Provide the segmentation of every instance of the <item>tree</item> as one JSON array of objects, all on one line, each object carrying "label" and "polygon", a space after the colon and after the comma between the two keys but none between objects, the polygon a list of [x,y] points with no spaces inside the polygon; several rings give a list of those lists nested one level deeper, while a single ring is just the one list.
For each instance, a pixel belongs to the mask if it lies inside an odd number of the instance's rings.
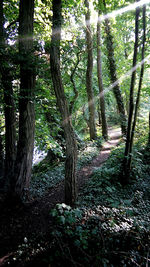
[{"label": "tree", "polygon": [[150,110],[149,112],[149,128],[148,141],[148,146],[150,149]]},{"label": "tree", "polygon": [[103,85],[102,70],[101,53],[101,37],[100,20],[100,10],[98,13],[97,31],[97,73],[98,79],[99,93],[100,109],[101,113],[102,131],[102,135],[106,141],[108,138],[108,131],[106,118],[105,109],[105,105],[104,92]]},{"label": "tree", "polygon": [[4,156],[3,149],[2,138],[0,134],[0,179],[3,175],[3,168],[4,166],[3,167],[4,163]]},{"label": "tree", "polygon": [[[124,105],[122,96],[120,88],[119,83],[117,76],[117,71],[115,59],[114,54],[113,37],[111,31],[110,21],[106,16],[105,22],[105,26],[104,24],[106,35],[106,41],[108,60],[108,66],[110,74],[110,80],[111,78],[113,92],[116,99],[117,104],[119,113],[120,115],[120,121],[122,133],[124,135],[126,135],[126,118]],[[105,0],[104,1],[105,11],[106,9],[106,7]]]},{"label": "tree", "polygon": [[86,80],[86,88],[88,100],[89,118],[89,124],[88,122],[90,133],[90,138],[91,140],[95,140],[96,139],[96,135],[95,116],[95,112],[94,97],[92,85],[92,80],[93,62],[93,46],[91,32],[90,20],[90,16],[89,1],[87,0],[85,0],[85,6],[87,9],[85,16],[86,26],[86,36],[87,54],[87,61]]},{"label": "tree", "polygon": [[19,13],[19,45],[20,67],[20,85],[19,108],[19,138],[17,148],[17,155],[15,164],[14,175],[12,183],[12,192],[17,198],[22,199],[26,189],[28,190],[31,176],[34,141],[35,118],[34,113],[34,98],[35,76],[34,56],[33,51],[33,27],[34,5],[34,0],[20,0]]},{"label": "tree", "polygon": [[126,183],[129,181],[131,168],[132,151],[134,134],[135,130],[138,108],[139,107],[140,95],[142,85],[144,70],[144,61],[145,41],[146,38],[145,33],[145,29],[146,25],[145,18],[146,7],[144,5],[143,8],[143,32],[142,53],[142,63],[140,77],[136,102],[135,109],[134,106],[134,91],[136,75],[136,67],[138,50],[139,32],[139,21],[140,7],[136,8],[135,27],[135,42],[134,46],[133,65],[133,70],[131,78],[130,92],[129,107],[128,125],[127,132],[127,137],[125,147],[125,155],[123,169],[123,175],[124,181],[122,181]]},{"label": "tree", "polygon": [[[3,1],[1,1],[0,4],[0,51],[3,51],[3,43],[4,37],[3,39],[4,33],[3,34],[4,27],[3,29],[4,22],[3,7]],[[3,174],[4,161],[3,148],[2,140],[1,131],[1,127],[0,129],[0,178]],[[0,56],[0,67],[2,63],[2,56]],[[2,79],[2,73],[0,68],[1,77],[1,81]],[[1,82],[0,80],[0,85],[2,85],[2,80]],[[1,123],[1,118],[0,120],[0,125]]]},{"label": "tree", "polygon": [[144,59],[145,49],[146,33],[146,7],[144,4],[143,9],[143,36],[142,47],[142,51],[141,62],[142,62],[140,74],[138,89],[136,101],[134,114],[133,118],[133,122],[131,132],[130,150],[130,156],[129,159],[130,157],[129,167],[131,164],[131,159],[133,143],[134,136],[136,123],[137,121],[137,116],[139,108],[140,98],[140,97],[142,86],[144,71]]},{"label": "tree", "polygon": [[4,101],[5,126],[5,184],[9,189],[10,181],[10,180],[13,174],[14,169],[14,165],[16,157],[16,127],[15,108],[13,94],[12,79],[13,81],[12,72],[12,62],[10,61],[10,57],[8,54],[8,45],[6,40],[6,36],[4,28],[4,22],[3,5],[3,1],[1,1],[0,4],[0,22],[1,20],[0,27],[0,46],[1,52],[0,61],[1,83],[3,89]]},{"label": "tree", "polygon": [[77,195],[76,184],[76,169],[77,153],[77,149],[76,140],[72,126],[71,121],[68,105],[65,94],[61,76],[60,65],[60,48],[61,32],[62,16],[61,12],[62,12],[62,0],[53,0],[52,3],[53,12],[52,29],[52,34],[50,50],[50,60],[51,74],[54,88],[58,106],[62,117],[62,123],[64,130],[66,145],[66,149],[65,172],[65,203],[71,205],[75,203]]}]

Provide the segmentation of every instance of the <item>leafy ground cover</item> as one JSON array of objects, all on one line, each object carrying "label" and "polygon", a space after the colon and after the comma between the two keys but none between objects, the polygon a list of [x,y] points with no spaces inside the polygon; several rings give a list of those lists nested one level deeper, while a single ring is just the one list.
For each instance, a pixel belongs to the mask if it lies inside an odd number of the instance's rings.
[{"label": "leafy ground cover", "polygon": [[100,168],[96,168],[92,176],[80,194],[77,208],[73,210],[69,207],[63,204],[57,206],[52,212],[56,227],[53,231],[54,238],[53,255],[55,256],[48,258],[52,265],[55,261],[56,266],[64,266],[69,263],[73,266],[149,266],[150,262],[149,252],[150,238],[150,185],[149,166],[144,159],[144,154],[140,153],[136,156],[132,166],[134,166],[132,175],[134,179],[128,186],[122,187],[119,181],[123,151],[123,147],[119,147],[113,151],[107,162]]},{"label": "leafy ground cover", "polygon": [[[64,162],[59,163],[59,165],[55,166],[50,166],[52,165],[48,163],[48,161],[43,160],[43,161],[39,163],[40,164],[34,166],[32,178],[31,182],[30,191],[29,193],[31,198],[33,198],[42,197],[49,189],[53,188],[64,179]],[[91,141],[87,142],[82,145],[82,147],[79,152],[78,159],[77,168],[78,170],[84,166],[91,162],[92,159],[98,155],[103,142],[101,138],[99,138],[99,139],[96,143]]]},{"label": "leafy ground cover", "polygon": [[[13,244],[10,244],[9,250],[4,250],[2,255],[8,256],[7,265],[16,266],[89,266],[115,267],[130,266],[144,266],[148,267],[150,263],[149,249],[150,245],[150,177],[150,151],[143,146],[141,150],[138,143],[134,150],[132,178],[132,182],[128,185],[123,187],[120,183],[121,164],[123,159],[124,145],[122,144],[115,148],[105,163],[99,168],[100,163],[105,157],[111,146],[115,144],[116,132],[114,133],[113,140],[104,145],[100,154],[87,166],[82,168],[88,171],[86,184],[82,184],[82,190],[79,191],[79,198],[74,209],[62,203],[64,198],[60,198],[62,190],[62,183],[57,187],[57,180],[55,177],[53,196],[51,192],[46,195],[47,182],[43,182],[43,188],[38,184],[47,172],[46,181],[51,174],[52,183],[55,176],[60,176],[60,180],[63,179],[63,164],[60,172],[56,172],[57,168],[46,172],[43,169],[39,172],[39,179],[35,176],[36,191],[31,192],[33,196],[37,194],[39,201],[35,201],[33,207],[23,211],[18,209],[14,210],[10,208],[6,212],[9,225],[6,223],[3,211],[2,221],[1,225],[4,233],[7,229],[6,244],[14,242],[15,246],[13,252],[11,251]],[[83,166],[82,162],[89,163],[91,155],[91,149],[95,153],[95,147],[92,142],[91,148],[84,147],[81,153],[81,163],[77,166]],[[19,238],[18,241],[9,239],[10,230],[12,238]],[[53,203],[61,203],[54,206]],[[41,192],[37,193],[38,188]],[[79,177],[82,179],[83,174]],[[92,171],[88,172],[92,167]],[[37,175],[36,171],[33,175]],[[13,253],[10,256],[9,252]]]},{"label": "leafy ground cover", "polygon": [[[64,188],[63,184],[64,176],[64,166],[63,162],[57,166],[51,166],[45,160],[34,167],[32,180],[30,190],[26,196],[24,206],[13,206],[9,203],[5,202],[5,197],[1,192],[0,197],[0,207],[2,215],[0,217],[0,223],[1,227],[0,236],[0,265],[2,264],[14,266],[28,266],[28,264],[32,264],[32,259],[40,257],[39,263],[42,256],[37,256],[44,252],[50,245],[51,237],[48,236],[51,231],[52,223],[50,213],[51,208],[55,206],[55,204],[64,201]],[[78,169],[82,168],[82,166],[87,164],[91,161],[93,157],[95,158],[99,152],[102,140],[100,139],[96,144],[93,142],[86,142],[81,148],[79,154]],[[36,267],[38,264],[36,261]],[[38,266],[41,266],[40,262]]]}]

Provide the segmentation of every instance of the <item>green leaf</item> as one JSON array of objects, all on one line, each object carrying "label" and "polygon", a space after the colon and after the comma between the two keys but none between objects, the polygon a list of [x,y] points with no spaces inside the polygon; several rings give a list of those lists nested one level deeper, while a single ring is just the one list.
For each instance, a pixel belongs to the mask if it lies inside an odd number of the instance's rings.
[{"label": "green leaf", "polygon": [[58,215],[58,213],[56,209],[54,209],[51,211],[51,215],[54,217]]},{"label": "green leaf", "polygon": [[106,190],[110,192],[111,194],[113,191],[114,190],[110,187],[106,187]]},{"label": "green leaf", "polygon": [[65,224],[65,220],[66,221],[64,216],[59,216],[58,221],[60,222],[58,223]]},{"label": "green leaf", "polygon": [[131,204],[131,200],[130,199],[126,199],[125,201],[124,199],[124,204],[130,206]]}]

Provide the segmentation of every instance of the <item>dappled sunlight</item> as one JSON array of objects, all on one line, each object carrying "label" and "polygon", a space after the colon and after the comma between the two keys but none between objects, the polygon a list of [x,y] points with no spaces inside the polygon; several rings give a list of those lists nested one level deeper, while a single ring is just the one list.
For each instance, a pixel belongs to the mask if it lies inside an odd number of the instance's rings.
[{"label": "dappled sunlight", "polygon": [[134,226],[134,221],[132,218],[128,218],[127,219],[125,210],[123,207],[119,208],[113,208],[105,206],[97,205],[99,206],[94,206],[92,210],[92,208],[88,209],[90,208],[85,209],[85,213],[83,218],[85,222],[86,221],[92,218],[92,217],[101,222],[101,230],[108,231],[109,231],[112,233],[116,232],[125,231],[127,232],[131,230]]},{"label": "dappled sunlight", "polygon": [[[143,248],[147,253],[148,249],[148,235],[142,231],[142,224],[137,220],[136,213],[134,209],[122,204],[120,207],[110,207],[104,204],[95,205],[95,203],[90,207],[85,204],[81,208],[80,206],[74,209],[62,203],[57,205],[54,210],[51,211],[55,226],[53,230],[54,231],[55,245],[54,250],[58,249],[59,244],[69,247],[70,256],[72,254],[78,263],[78,255],[74,255],[75,251],[80,252],[80,261],[82,264],[82,259],[81,255],[88,257],[88,261],[90,267],[94,262],[96,266],[105,266],[104,262],[108,262],[106,266],[118,266],[118,262],[123,266],[149,266],[144,264],[149,261],[149,253],[147,257],[143,257]],[[95,194],[99,193],[98,188],[93,187]]]},{"label": "dappled sunlight", "polygon": [[106,148],[105,150],[105,146],[104,148],[101,152],[102,158],[104,154],[105,156],[110,154],[110,148]]},{"label": "dappled sunlight", "polygon": [[[9,1],[0,1],[1,19],[0,31],[1,39],[1,95],[0,121],[1,125],[0,140],[0,202],[1,212],[0,267],[6,259],[6,265],[19,266],[78,266],[148,266],[150,262],[149,246],[150,240],[150,127],[148,103],[150,99],[149,83],[150,75],[150,59],[148,42],[149,38],[149,28],[150,0],[118,1],[108,1],[88,0],[50,1],[47,7],[47,1],[21,0],[11,0]],[[131,104],[133,98],[133,111],[137,93],[139,80],[143,82],[141,93],[141,98],[137,118],[137,125],[133,145],[131,166],[125,174],[125,142],[128,136]],[[133,97],[131,96],[132,80],[134,81]],[[101,9],[99,21],[102,25],[98,24],[98,9]],[[134,61],[135,49],[138,55]],[[129,176],[130,180],[125,183]]]}]

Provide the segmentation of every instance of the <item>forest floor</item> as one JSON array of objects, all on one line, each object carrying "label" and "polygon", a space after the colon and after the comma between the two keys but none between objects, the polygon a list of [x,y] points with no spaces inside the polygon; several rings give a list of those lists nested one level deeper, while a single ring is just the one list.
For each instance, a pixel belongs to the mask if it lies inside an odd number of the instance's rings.
[{"label": "forest floor", "polygon": [[[53,188],[48,191],[45,195],[40,198],[34,199],[34,201],[27,203],[23,206],[15,206],[7,205],[3,200],[3,195],[0,195],[0,211],[1,209],[0,222],[0,267],[5,261],[5,265],[9,264],[10,257],[14,259],[13,267],[15,264],[16,254],[26,248],[26,255],[24,260],[28,261],[31,256],[39,252],[38,245],[33,253],[33,247],[42,241],[40,239],[46,240],[46,237],[50,230],[52,225],[51,224],[50,210],[55,207],[56,203],[64,203],[64,181],[62,181]],[[98,156],[93,159],[90,164],[88,164],[80,169],[77,173],[78,187],[79,192],[83,186],[90,177],[93,171],[96,167],[100,167],[107,159],[110,153],[111,149],[115,147],[119,142],[121,135],[120,129],[116,128],[117,129],[109,128],[109,140],[103,144],[102,148]],[[17,266],[22,266],[24,263],[17,263]],[[31,253],[30,248],[32,251]]]},{"label": "forest floor", "polygon": [[100,266],[104,267],[141,266],[150,267],[150,261],[149,257],[150,251],[150,178],[149,174],[150,156],[145,164],[145,158],[141,152],[135,151],[137,155],[133,161],[133,182],[123,188],[119,182],[119,178],[124,147],[121,147],[121,133],[119,128],[109,128],[109,140],[103,144],[98,154],[87,164],[82,164],[77,173],[79,198],[78,196],[77,208],[72,210],[67,206],[63,204],[57,205],[64,202],[64,181],[60,173],[61,179],[54,178],[57,182],[51,187],[45,185],[46,191],[42,191],[40,187],[41,179],[44,181],[54,174],[49,172],[44,176],[35,176],[36,186],[32,185],[36,190],[31,191],[30,201],[21,206],[9,205],[3,201],[4,196],[0,194],[0,208],[1,212],[0,221],[0,266],[14,266],[18,267],[37,266],[45,266],[49,267],[64,266],[91,266],[96,267]]}]

